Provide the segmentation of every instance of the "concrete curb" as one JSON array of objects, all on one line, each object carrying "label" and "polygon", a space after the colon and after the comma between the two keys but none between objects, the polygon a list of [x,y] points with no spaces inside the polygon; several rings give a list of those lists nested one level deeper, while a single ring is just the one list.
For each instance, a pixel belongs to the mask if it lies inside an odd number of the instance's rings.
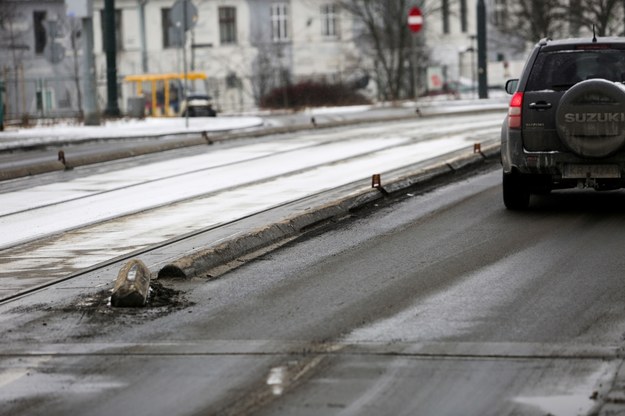
[{"label": "concrete curb", "polygon": [[0,170],[0,181],[14,179],[22,177],[37,175],[57,171],[61,171],[66,169],[65,165],[59,161],[51,161],[47,162],[42,162],[17,168],[4,169]]},{"label": "concrete curb", "polygon": [[3,169],[0,173],[0,180],[6,180],[39,174],[70,169],[77,167],[89,165],[149,154],[182,148],[193,146],[206,145],[209,143],[203,138],[191,138],[176,141],[148,144],[129,149],[113,150],[85,156],[74,157],[66,156],[66,164],[59,161],[41,162],[17,168]]},{"label": "concrete curb", "polygon": [[377,189],[370,189],[359,191],[336,201],[315,207],[303,214],[294,215],[276,223],[267,225],[240,236],[235,237],[216,246],[202,249],[179,258],[161,268],[157,274],[157,278],[183,278],[204,277],[208,271],[216,267],[221,266],[235,259],[278,243],[283,240],[301,235],[316,225],[345,217],[353,210],[386,197],[395,195],[412,187],[460,170],[479,166],[487,160],[498,156],[500,151],[500,144],[494,144],[484,148],[481,152],[454,158],[443,162],[439,162],[415,173],[395,178],[384,185],[384,193]]}]

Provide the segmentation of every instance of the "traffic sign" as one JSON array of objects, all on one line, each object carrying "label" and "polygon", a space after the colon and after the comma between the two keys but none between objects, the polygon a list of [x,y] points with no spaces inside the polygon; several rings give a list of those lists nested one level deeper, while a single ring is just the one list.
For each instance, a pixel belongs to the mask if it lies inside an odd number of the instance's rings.
[{"label": "traffic sign", "polygon": [[419,32],[422,28],[424,21],[424,19],[421,11],[418,7],[414,7],[410,9],[408,17],[408,25],[410,30],[415,33]]},{"label": "traffic sign", "polygon": [[171,17],[172,23],[176,26],[181,28],[185,32],[193,28],[198,20],[198,13],[197,9],[190,0],[177,0],[172,7],[171,12]]},{"label": "traffic sign", "polygon": [[66,50],[63,45],[55,41],[47,44],[44,50],[44,55],[47,60],[53,64],[57,64],[63,61],[66,54]]}]

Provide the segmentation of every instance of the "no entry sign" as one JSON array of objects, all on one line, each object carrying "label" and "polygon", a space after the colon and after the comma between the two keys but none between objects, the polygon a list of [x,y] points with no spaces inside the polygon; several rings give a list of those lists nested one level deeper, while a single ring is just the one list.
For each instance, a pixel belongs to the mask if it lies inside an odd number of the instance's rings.
[{"label": "no entry sign", "polygon": [[408,17],[408,25],[410,30],[414,33],[416,33],[420,31],[423,25],[424,20],[421,11],[418,7],[414,7],[410,9]]}]

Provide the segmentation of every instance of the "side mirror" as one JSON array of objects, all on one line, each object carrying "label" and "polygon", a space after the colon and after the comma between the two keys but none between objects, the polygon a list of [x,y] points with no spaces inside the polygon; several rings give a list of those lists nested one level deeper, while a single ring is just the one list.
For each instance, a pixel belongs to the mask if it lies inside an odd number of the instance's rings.
[{"label": "side mirror", "polygon": [[518,79],[511,79],[507,81],[505,85],[505,91],[509,94],[511,95],[515,93],[517,89],[519,81]]}]

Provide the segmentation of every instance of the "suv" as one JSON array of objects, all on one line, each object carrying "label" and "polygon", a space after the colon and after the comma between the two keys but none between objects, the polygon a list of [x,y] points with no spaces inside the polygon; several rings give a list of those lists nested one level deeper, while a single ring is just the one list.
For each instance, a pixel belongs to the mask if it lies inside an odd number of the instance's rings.
[{"label": "suv", "polygon": [[189,94],[182,102],[180,113],[182,117],[187,116],[187,109],[188,111],[188,117],[216,117],[216,112],[212,106],[212,100],[210,96],[203,94]]},{"label": "suv", "polygon": [[542,40],[534,48],[526,62],[520,79],[510,80],[506,83],[506,92],[513,94],[502,130],[503,199],[506,208],[516,210],[528,208],[531,193],[547,193],[551,190],[578,187],[599,190],[625,188],[625,54],[625,38],[596,38],[591,39]]}]

